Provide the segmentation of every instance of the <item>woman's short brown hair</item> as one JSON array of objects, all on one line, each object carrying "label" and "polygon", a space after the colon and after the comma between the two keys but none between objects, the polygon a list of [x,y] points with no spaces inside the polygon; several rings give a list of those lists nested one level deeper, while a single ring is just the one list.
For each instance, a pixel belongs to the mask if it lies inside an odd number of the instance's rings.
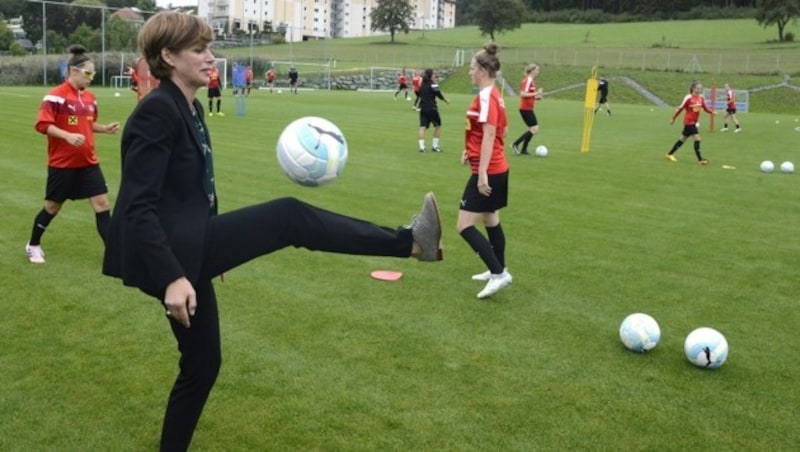
[{"label": "woman's short brown hair", "polygon": [[196,16],[176,11],[163,11],[156,14],[146,21],[138,33],[138,46],[149,66],[151,74],[158,79],[164,79],[169,77],[173,69],[161,58],[161,51],[165,48],[173,52],[178,52],[196,45],[206,45],[213,40],[213,32],[210,26],[202,19]]}]

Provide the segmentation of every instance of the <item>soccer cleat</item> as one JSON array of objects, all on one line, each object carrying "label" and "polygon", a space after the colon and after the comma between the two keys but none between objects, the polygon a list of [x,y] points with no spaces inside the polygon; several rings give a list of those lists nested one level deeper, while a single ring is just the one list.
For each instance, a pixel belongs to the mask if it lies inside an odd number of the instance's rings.
[{"label": "soccer cleat", "polygon": [[498,275],[492,274],[485,287],[482,291],[477,294],[477,298],[482,299],[487,298],[491,296],[512,283],[512,275],[507,271],[505,269],[503,273]]},{"label": "soccer cleat", "polygon": [[728,131],[728,128],[726,127],[722,127],[724,128],[720,129],[720,132],[724,132]]},{"label": "soccer cleat", "polygon": [[421,250],[421,254],[417,258],[421,261],[425,261],[429,262],[443,260],[443,255],[441,245],[441,220],[438,206],[434,193],[430,192],[425,195],[422,208],[420,212],[414,219],[410,227],[412,231],[413,240],[415,241]]},{"label": "soccer cleat", "polygon": [[530,154],[527,150],[523,149],[523,150],[519,152],[521,153],[518,155],[530,155]]},{"label": "soccer cleat", "polygon": [[515,142],[511,147],[515,155],[519,155],[520,153],[520,151],[518,146]]},{"label": "soccer cleat", "polygon": [[31,263],[40,264],[45,263],[45,254],[43,250],[40,245],[31,246],[28,242],[25,248],[26,253]]},{"label": "soccer cleat", "polygon": [[736,128],[734,131],[734,133],[739,133],[741,130],[741,128]]},{"label": "soccer cleat", "polygon": [[225,116],[224,113],[220,112],[217,112],[217,115],[220,116]]},{"label": "soccer cleat", "polygon": [[420,149],[419,150],[420,153],[425,153],[426,151],[426,149],[424,148]]},{"label": "soccer cleat", "polygon": [[706,159],[700,159],[698,162],[699,165],[706,165],[710,162]]},{"label": "soccer cleat", "polygon": [[[475,281],[481,281],[485,282],[490,280],[491,274],[492,273],[488,270],[482,273],[472,275],[471,279]],[[504,272],[507,273],[507,268],[504,268]],[[513,278],[509,278],[512,280],[513,282]],[[509,277],[511,276],[509,272]],[[511,281],[508,283],[511,284]]]},{"label": "soccer cleat", "polygon": [[438,153],[442,152],[441,148],[437,146],[438,147],[433,147],[432,150],[433,152],[437,152]]},{"label": "soccer cleat", "polygon": [[678,161],[676,157],[674,155],[670,154],[666,154],[665,157],[668,161],[675,162],[677,162]]}]

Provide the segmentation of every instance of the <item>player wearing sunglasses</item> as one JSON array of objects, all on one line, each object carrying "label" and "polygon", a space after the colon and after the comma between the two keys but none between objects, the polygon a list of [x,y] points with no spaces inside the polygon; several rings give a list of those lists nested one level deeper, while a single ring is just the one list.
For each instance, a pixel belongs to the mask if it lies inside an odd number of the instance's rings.
[{"label": "player wearing sunglasses", "polygon": [[30,239],[26,246],[26,253],[31,263],[42,264],[46,261],[41,245],[42,235],[67,199],[88,199],[95,213],[97,230],[104,241],[110,218],[110,209],[105,179],[99,165],[95,149],[94,133],[115,133],[119,128],[119,122],[97,124],[98,112],[95,96],[87,89],[95,74],[95,68],[84,47],[76,45],[69,49],[72,55],[68,63],[68,72],[66,80],[47,94],[42,101],[35,126],[37,131],[47,136],[48,150],[48,173],[44,206],[35,217]]}]

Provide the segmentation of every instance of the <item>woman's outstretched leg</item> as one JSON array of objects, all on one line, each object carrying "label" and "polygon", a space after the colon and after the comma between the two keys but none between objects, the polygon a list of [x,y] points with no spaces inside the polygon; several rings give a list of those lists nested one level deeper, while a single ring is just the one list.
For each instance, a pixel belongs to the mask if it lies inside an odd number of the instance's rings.
[{"label": "woman's outstretched leg", "polygon": [[430,193],[425,196],[422,209],[411,225],[393,229],[318,208],[291,197],[282,198],[220,215],[209,220],[202,276],[212,278],[255,258],[289,246],[306,248],[310,250],[345,254],[396,257],[415,257],[424,261],[441,261],[441,224],[438,206],[434,194]]}]

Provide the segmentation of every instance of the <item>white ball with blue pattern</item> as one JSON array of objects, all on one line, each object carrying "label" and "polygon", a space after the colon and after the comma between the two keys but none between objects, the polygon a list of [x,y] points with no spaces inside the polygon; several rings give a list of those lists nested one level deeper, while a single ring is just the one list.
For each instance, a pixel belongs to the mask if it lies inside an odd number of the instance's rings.
[{"label": "white ball with blue pattern", "polygon": [[685,340],[684,349],[687,359],[696,366],[706,369],[715,369],[721,366],[727,359],[729,348],[726,338],[718,331],[712,328],[706,327],[702,327],[696,329],[689,334]]},{"label": "white ball with blue pattern", "polygon": [[319,117],[308,116],[297,119],[289,124],[280,135],[277,145],[277,158],[282,171],[293,181],[304,186],[319,186],[327,184],[334,180],[343,172],[348,156],[348,149],[346,140],[340,129],[330,121]]},{"label": "white ball with blue pattern", "polygon": [[651,350],[659,343],[661,335],[660,328],[655,319],[649,315],[644,313],[635,313],[627,316],[621,324],[619,331],[620,338],[624,346],[631,351],[642,353]]}]

